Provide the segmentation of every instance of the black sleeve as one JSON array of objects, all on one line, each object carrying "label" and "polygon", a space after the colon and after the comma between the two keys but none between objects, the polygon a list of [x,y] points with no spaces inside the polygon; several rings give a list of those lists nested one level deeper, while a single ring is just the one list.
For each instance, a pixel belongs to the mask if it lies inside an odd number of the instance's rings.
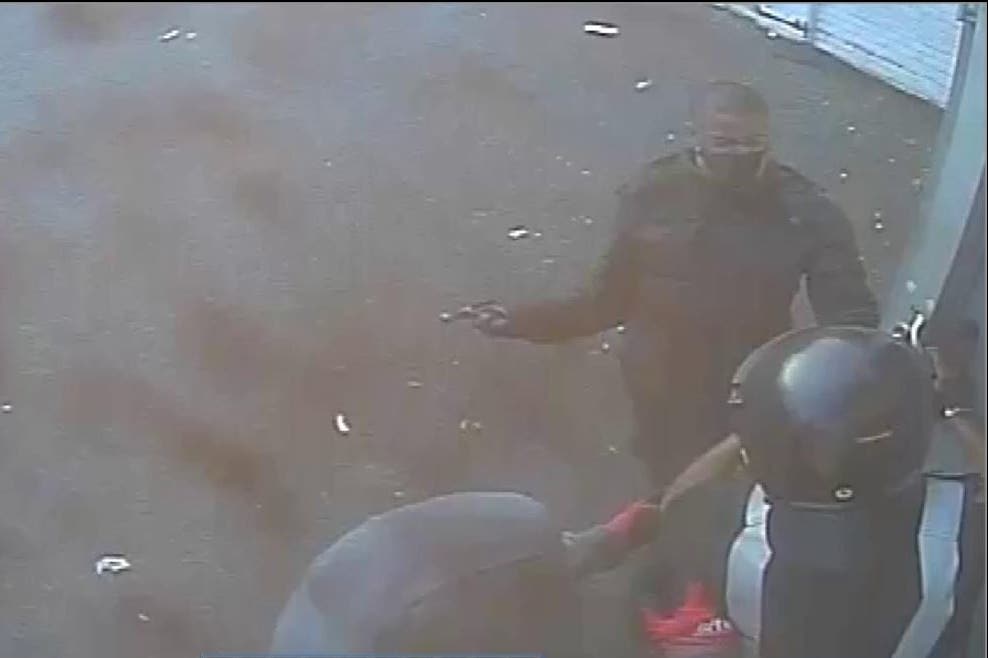
[{"label": "black sleeve", "polygon": [[619,196],[616,236],[598,265],[589,284],[577,294],[567,299],[530,304],[510,309],[511,335],[535,342],[560,342],[594,334],[625,321],[634,298],[638,279],[632,228],[638,215],[634,195],[621,192]]},{"label": "black sleeve", "polygon": [[805,265],[808,295],[819,325],[856,325],[874,327],[878,325],[879,319],[877,304],[868,284],[852,228],[848,219],[836,205],[818,193],[813,193],[809,203],[813,223],[817,229],[816,240],[810,251],[808,261]]}]

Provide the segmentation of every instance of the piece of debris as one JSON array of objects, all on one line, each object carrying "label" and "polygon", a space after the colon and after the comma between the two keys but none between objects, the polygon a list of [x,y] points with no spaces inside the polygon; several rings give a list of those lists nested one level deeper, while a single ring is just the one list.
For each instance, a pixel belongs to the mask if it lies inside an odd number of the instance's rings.
[{"label": "piece of debris", "polygon": [[593,219],[590,217],[584,217],[583,220],[584,225],[585,225],[589,226],[593,224]]},{"label": "piece of debris", "polygon": [[519,225],[509,229],[507,233],[508,238],[512,240],[519,240],[531,237],[533,237],[533,232],[525,226]]},{"label": "piece of debris", "polygon": [[588,169],[582,169],[580,173],[585,176],[587,176],[591,175],[591,171]]},{"label": "piece of debris", "polygon": [[167,31],[159,36],[158,39],[161,42],[168,42],[173,40],[177,38],[181,35],[181,30],[174,28]]},{"label": "piece of debris", "polygon": [[914,293],[917,289],[918,287],[914,280],[907,280],[906,284],[906,288],[909,293]]},{"label": "piece of debris", "polygon": [[848,133],[852,133],[856,132],[856,126],[852,124],[846,125],[846,129]]},{"label": "piece of debris", "polygon": [[922,187],[923,181],[922,179],[917,177],[917,178],[912,179],[911,184],[914,189],[918,190]]},{"label": "piece of debris", "polygon": [[881,210],[876,210],[873,214],[873,226],[874,230],[878,231],[882,231],[884,228],[883,218],[883,214]]},{"label": "piece of debris", "polygon": [[4,402],[0,407],[0,412],[5,413],[3,414],[8,414],[12,413],[12,404],[9,402]]},{"label": "piece of debris", "polygon": [[839,177],[841,181],[846,181],[849,175],[846,169],[841,169],[839,173]]},{"label": "piece of debris", "polygon": [[462,306],[453,314],[445,313],[440,316],[441,321],[445,316],[449,316],[450,320],[471,320],[477,318],[485,307],[491,307],[497,304],[496,300],[486,300],[481,302]]},{"label": "piece of debris", "polygon": [[485,428],[481,422],[468,419],[465,418],[460,421],[459,426],[459,430],[462,432],[469,432],[467,431],[480,432]]},{"label": "piece of debris", "polygon": [[918,142],[915,138],[905,138],[903,141],[906,145],[911,146],[915,146],[919,143]]},{"label": "piece of debris", "polygon": [[608,342],[604,341],[603,343],[602,341],[600,348],[602,353],[609,353],[611,348],[610,344]]},{"label": "piece of debris", "polygon": [[103,575],[104,573],[117,574],[131,570],[131,563],[122,555],[105,555],[96,561],[95,566],[95,571],[97,575]]},{"label": "piece of debris", "polygon": [[400,490],[395,490],[393,493],[393,497],[400,500],[405,498],[406,494],[404,491]]},{"label": "piece of debris", "polygon": [[334,420],[335,428],[338,433],[343,436],[349,435],[351,431],[351,428],[345,415],[341,413],[337,413]]},{"label": "piece of debris", "polygon": [[651,79],[646,78],[642,78],[635,82],[635,91],[644,91],[652,87],[654,83]]},{"label": "piece of debris", "polygon": [[410,380],[406,382],[406,383],[409,388],[418,389],[423,387],[423,382],[416,380]]},{"label": "piece of debris", "polygon": [[607,449],[610,454],[618,454],[619,450],[618,449],[615,445],[611,444],[612,445],[609,445]]},{"label": "piece of debris", "polygon": [[766,31],[766,35],[768,39],[774,39],[778,38],[779,34],[772,30]]},{"label": "piece of debris", "polygon": [[143,622],[149,622],[150,620],[149,616],[143,613],[138,613],[138,619]]},{"label": "piece of debris", "polygon": [[440,313],[439,318],[441,322],[446,323],[452,322],[454,318],[453,314],[443,311],[445,312]]},{"label": "piece of debris", "polygon": [[198,35],[197,32],[193,31],[186,31],[185,35],[185,39],[190,41],[196,39]]},{"label": "piece of debris", "polygon": [[950,419],[955,417],[966,410],[959,407],[945,407],[942,412],[942,416],[947,419]]},{"label": "piece of debris", "polygon": [[666,135],[666,141],[669,142],[674,142],[676,139],[676,134],[673,132],[668,132]]},{"label": "piece of debris", "polygon": [[894,157],[889,157],[887,161],[888,161],[889,164],[895,164],[896,160],[896,158]]},{"label": "piece of debris", "polygon": [[615,24],[599,21],[586,21],[583,27],[585,33],[603,37],[613,38],[620,34],[620,28]]}]

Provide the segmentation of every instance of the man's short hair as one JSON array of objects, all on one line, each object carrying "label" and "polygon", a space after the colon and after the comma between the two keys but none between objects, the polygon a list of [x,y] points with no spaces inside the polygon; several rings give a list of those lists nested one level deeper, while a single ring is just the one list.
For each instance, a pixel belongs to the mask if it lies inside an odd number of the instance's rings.
[{"label": "man's short hair", "polygon": [[700,117],[709,111],[740,116],[763,116],[767,117],[769,113],[768,106],[762,95],[752,87],[742,83],[730,81],[714,81],[703,86],[695,96],[692,106],[692,113],[694,117]]}]

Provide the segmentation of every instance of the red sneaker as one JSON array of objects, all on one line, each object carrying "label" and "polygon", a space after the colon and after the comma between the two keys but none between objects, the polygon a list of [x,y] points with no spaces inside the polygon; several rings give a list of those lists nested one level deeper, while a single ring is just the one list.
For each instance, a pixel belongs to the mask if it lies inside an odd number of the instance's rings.
[{"label": "red sneaker", "polygon": [[737,647],[739,636],[729,621],[719,616],[704,586],[700,583],[689,583],[683,605],[670,613],[663,614],[647,608],[642,608],[641,613],[646,637],[651,648],[659,655],[668,658],[684,658],[697,656],[712,657],[726,654]]}]

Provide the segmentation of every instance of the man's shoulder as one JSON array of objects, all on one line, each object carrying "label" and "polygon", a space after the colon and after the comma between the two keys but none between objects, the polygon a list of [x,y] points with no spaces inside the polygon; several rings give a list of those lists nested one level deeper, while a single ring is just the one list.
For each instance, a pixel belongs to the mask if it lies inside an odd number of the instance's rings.
[{"label": "man's shoulder", "polygon": [[824,230],[848,222],[839,207],[830,197],[825,189],[792,167],[781,163],[773,163],[776,189],[792,213],[803,222]]},{"label": "man's shoulder", "polygon": [[619,188],[619,192],[626,195],[650,194],[678,187],[697,178],[697,172],[690,159],[688,151],[681,151],[652,161],[640,167],[628,181]]}]

